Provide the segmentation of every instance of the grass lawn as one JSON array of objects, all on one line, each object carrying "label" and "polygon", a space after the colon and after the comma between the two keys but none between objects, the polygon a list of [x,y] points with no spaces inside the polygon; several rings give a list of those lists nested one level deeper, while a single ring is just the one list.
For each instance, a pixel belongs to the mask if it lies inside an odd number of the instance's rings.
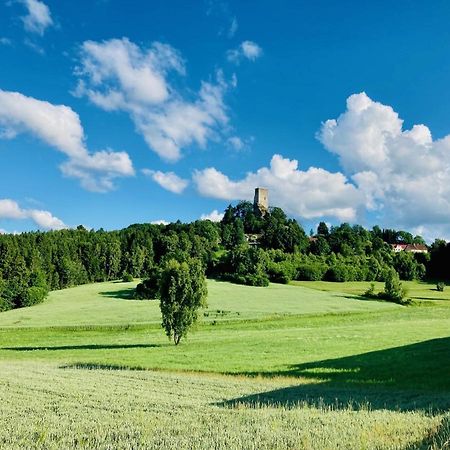
[{"label": "grass lawn", "polygon": [[[53,292],[44,304],[0,314],[0,421],[12,424],[0,433],[0,448],[42,448],[83,447],[77,440],[84,435],[86,448],[148,448],[162,446],[169,448],[190,448],[185,434],[190,430],[199,448],[417,448],[450,437],[447,412],[450,407],[450,303],[447,296],[419,283],[410,284],[410,296],[431,298],[418,305],[405,307],[384,302],[362,300],[358,296],[369,283],[302,283],[298,286],[272,285],[268,288],[255,288],[209,281],[209,306],[202,321],[177,348],[162,334],[158,302],[129,300],[134,283],[102,283]],[[13,426],[26,408],[30,410],[28,428]],[[111,427],[117,420],[118,427],[113,439]],[[54,430],[54,426],[61,419],[61,427]],[[127,439],[135,445],[123,446]],[[175,414],[180,419],[170,423]]]},{"label": "grass lawn", "polygon": [[[137,283],[107,282],[81,286],[52,292],[44,303],[30,308],[23,308],[0,313],[0,327],[48,327],[55,326],[64,327],[68,326],[150,324],[159,324],[161,320],[159,306],[156,301],[133,300],[132,296]],[[205,317],[205,321],[254,319],[287,314],[321,314],[329,312],[370,311],[400,308],[390,303],[361,301],[355,298],[348,298],[348,294],[319,292],[315,289],[272,284],[267,288],[256,288],[209,280],[208,285],[208,309]]]},{"label": "grass lawn", "polygon": [[[320,291],[331,292],[338,292],[359,296],[363,294],[370,286],[371,282],[353,282],[337,283],[322,281],[294,281],[290,283],[295,286],[306,287]],[[436,283],[421,282],[413,281],[402,281],[402,283],[407,289],[407,297],[419,302],[428,300],[439,301],[446,301],[450,302],[450,286],[442,292],[439,292],[436,288]],[[384,283],[380,282],[374,282],[376,293],[383,291],[384,287]]]}]

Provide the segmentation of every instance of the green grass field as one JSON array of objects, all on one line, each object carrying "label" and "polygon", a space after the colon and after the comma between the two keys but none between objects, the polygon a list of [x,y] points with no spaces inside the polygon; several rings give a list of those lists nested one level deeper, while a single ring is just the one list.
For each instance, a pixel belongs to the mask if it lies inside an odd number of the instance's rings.
[{"label": "green grass field", "polygon": [[418,301],[415,305],[406,307],[384,302],[364,300],[359,296],[370,283],[298,283],[294,286],[272,285],[268,288],[255,288],[209,281],[209,305],[201,322],[177,348],[167,340],[160,326],[159,306],[156,301],[136,301],[129,298],[135,283],[102,283],[53,292],[45,303],[33,307],[0,313],[0,424],[0,448],[309,448],[314,449],[331,448],[448,448],[450,395],[450,291],[436,292],[431,285],[409,283],[410,297]]}]

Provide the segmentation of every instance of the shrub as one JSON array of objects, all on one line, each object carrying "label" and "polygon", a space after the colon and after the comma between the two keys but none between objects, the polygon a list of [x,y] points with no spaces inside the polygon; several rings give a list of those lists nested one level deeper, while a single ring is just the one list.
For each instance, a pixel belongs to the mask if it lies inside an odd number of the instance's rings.
[{"label": "shrub", "polygon": [[268,266],[267,273],[270,281],[277,283],[288,284],[292,279],[294,275],[295,269],[290,261],[282,261],[284,262],[272,263],[274,262],[269,263],[269,268]]},{"label": "shrub", "polygon": [[443,292],[445,288],[445,283],[443,282],[438,282],[436,286],[436,288],[439,292]]},{"label": "shrub", "polygon": [[130,273],[126,272],[125,271],[122,277],[122,281],[125,282],[132,282],[134,278],[133,277]]},{"label": "shrub", "polygon": [[1,297],[0,298],[0,312],[6,311],[12,309],[14,306],[14,304],[9,300],[5,298]]},{"label": "shrub", "polygon": [[149,273],[149,277],[137,285],[134,295],[134,299],[145,300],[150,300],[157,299],[159,295],[160,271],[156,268],[152,268]]},{"label": "shrub", "polygon": [[325,280],[335,282],[344,282],[348,280],[349,278],[349,271],[347,267],[345,265],[341,264],[337,264],[334,266],[329,268],[325,274]]},{"label": "shrub", "polygon": [[375,285],[374,283],[370,283],[370,286],[363,294],[364,297],[372,298],[376,297],[375,292]]},{"label": "shrub", "polygon": [[398,274],[395,269],[391,269],[388,274],[386,279],[384,292],[379,294],[380,298],[402,304],[408,303],[403,299],[406,297],[407,291],[405,287],[403,287]]},{"label": "shrub", "polygon": [[46,288],[37,286],[32,286],[26,290],[22,299],[21,300],[21,306],[25,307],[34,305],[43,302],[48,292]]},{"label": "shrub", "polygon": [[318,281],[322,280],[327,268],[325,265],[319,264],[300,264],[297,268],[296,280],[305,281]]}]

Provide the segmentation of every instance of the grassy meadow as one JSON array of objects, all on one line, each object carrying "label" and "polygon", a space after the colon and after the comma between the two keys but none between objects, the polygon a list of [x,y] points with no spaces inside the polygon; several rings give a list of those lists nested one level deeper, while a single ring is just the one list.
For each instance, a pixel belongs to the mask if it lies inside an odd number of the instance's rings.
[{"label": "grassy meadow", "polygon": [[408,307],[359,297],[370,283],[346,283],[300,282],[290,286],[272,285],[268,288],[256,288],[209,281],[209,306],[195,330],[177,348],[163,335],[157,301],[132,301],[131,296],[135,283],[110,282],[81,286],[51,293],[45,304],[0,313],[0,422],[0,448],[284,448],[326,449],[450,448],[450,291],[436,292],[433,285],[409,283],[409,295],[416,303]]}]

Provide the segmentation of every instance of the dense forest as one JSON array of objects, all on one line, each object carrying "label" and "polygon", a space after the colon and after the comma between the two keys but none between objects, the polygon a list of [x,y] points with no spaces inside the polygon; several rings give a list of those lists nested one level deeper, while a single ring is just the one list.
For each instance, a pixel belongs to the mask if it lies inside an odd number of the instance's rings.
[{"label": "dense forest", "polygon": [[200,259],[208,276],[256,286],[265,286],[270,282],[286,283],[291,280],[368,281],[384,281],[389,270],[394,267],[402,280],[423,279],[450,279],[450,245],[438,240],[430,246],[429,253],[393,252],[391,243],[424,244],[423,239],[407,232],[375,227],[370,231],[358,225],[352,226],[346,223],[328,228],[322,221],[313,236],[308,236],[300,225],[293,219],[288,218],[280,208],[272,208],[263,216],[255,212],[251,203],[241,202],[227,208],[220,224],[205,220],[185,224],[178,222],[167,225],[135,224],[119,231],[87,230],[81,226],[77,228],[57,231],[0,235],[0,311],[35,304],[43,300],[49,291],[87,283],[111,280],[127,277],[148,278],[166,262],[172,259],[182,262],[190,258]]}]

